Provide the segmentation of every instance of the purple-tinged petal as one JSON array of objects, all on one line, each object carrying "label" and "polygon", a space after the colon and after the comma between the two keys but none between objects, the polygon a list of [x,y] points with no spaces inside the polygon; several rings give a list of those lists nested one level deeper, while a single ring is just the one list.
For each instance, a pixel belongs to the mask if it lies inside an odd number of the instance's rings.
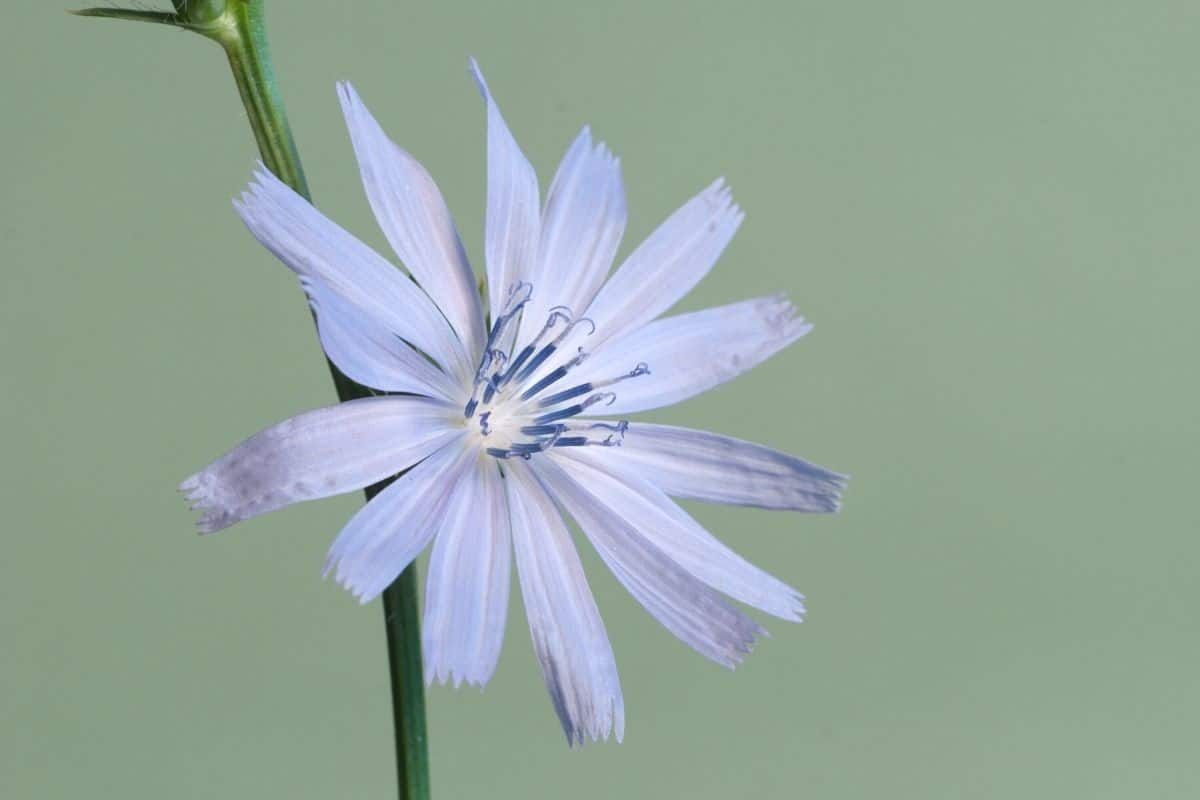
[{"label": "purple-tinged petal", "polygon": [[264,168],[259,168],[255,181],[234,206],[253,235],[301,278],[316,279],[360,311],[431,357],[443,367],[464,379],[473,374],[475,364],[441,312],[425,293],[407,277],[374,251],[328,218]]},{"label": "purple-tinged petal", "polygon": [[242,520],[296,503],[340,494],[368,486],[409,467],[461,435],[461,429],[452,427],[457,409],[443,402],[417,397],[378,397],[361,399],[301,414],[256,434],[200,472],[183,481],[179,487],[198,510],[204,512],[198,523],[201,532],[215,532]]},{"label": "purple-tinged petal", "polygon": [[656,320],[615,341],[608,342],[572,374],[576,382],[597,381],[628,373],[640,362],[649,368],[649,373],[624,381],[613,387],[616,397],[612,405],[603,407],[604,414],[626,414],[658,408],[686,400],[729,380],[756,366],[808,333],[812,326],[796,314],[792,304],[781,296],[770,296]]},{"label": "purple-tinged petal", "polygon": [[518,572],[533,646],[556,713],[571,745],[583,744],[586,739],[601,740],[613,734],[618,742],[623,738],[624,714],[622,694],[613,652],[573,542],[554,503],[524,465],[513,462],[505,474]]},{"label": "purple-tinged petal", "polygon": [[536,256],[539,232],[539,191],[536,173],[520,149],[508,128],[475,60],[470,59],[470,70],[487,105],[487,195],[485,231],[485,253],[491,320],[499,319],[511,289],[519,282],[528,282]]},{"label": "purple-tinged petal", "polygon": [[433,539],[449,510],[459,508],[464,476],[477,459],[474,450],[453,442],[434,453],[400,477],[355,514],[333,543],[327,557],[324,573],[334,572],[337,582],[349,590],[363,603],[369,602],[387,588]]},{"label": "purple-tinged petal", "polygon": [[343,82],[337,87],[368,199],[380,226],[401,261],[442,311],[473,358],[480,357],[484,340],[483,318],[478,289],[469,263],[445,201],[435,182],[422,165],[387,136],[351,85]]},{"label": "purple-tinged petal", "polygon": [[641,605],[676,637],[701,654],[717,663],[730,668],[735,667],[750,650],[757,636],[766,633],[759,625],[723,600],[718,594],[688,572],[622,517],[616,514],[586,486],[567,474],[552,458],[532,459],[530,466],[551,494],[578,523],[610,570]]},{"label": "purple-tinged petal", "polygon": [[357,383],[385,392],[409,393],[438,398],[459,406],[466,400],[466,390],[419,353],[372,317],[361,313],[340,296],[316,280],[301,279],[316,316],[321,344],[326,354],[340,370]]},{"label": "purple-tinged petal", "polygon": [[494,459],[482,458],[466,471],[436,536],[426,578],[425,608],[422,629],[425,679],[427,683],[451,681],[456,688],[464,682],[482,687],[490,680],[497,663],[503,639],[511,581],[511,544],[509,512],[502,479]]},{"label": "purple-tinged petal", "polygon": [[636,422],[628,426],[620,448],[594,448],[587,454],[604,467],[619,475],[636,474],[671,496],[704,502],[816,513],[831,513],[840,510],[840,496],[848,481],[847,477],[783,452],[750,442],[701,430]]},{"label": "purple-tinged petal", "polygon": [[556,462],[567,475],[606,508],[609,517],[623,522],[683,569],[709,586],[735,599],[783,619],[800,622],[803,614],[803,596],[794,589],[748,562],[719,541],[654,485],[628,470],[623,473],[607,469],[618,461],[600,458],[593,451],[609,448],[575,448],[554,454]]}]

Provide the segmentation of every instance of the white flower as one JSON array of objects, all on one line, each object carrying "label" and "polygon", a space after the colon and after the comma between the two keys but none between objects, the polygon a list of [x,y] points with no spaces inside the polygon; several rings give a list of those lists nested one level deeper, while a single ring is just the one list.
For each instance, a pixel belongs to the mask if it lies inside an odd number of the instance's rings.
[{"label": "white flower", "polygon": [[572,516],[618,580],[668,630],[696,651],[729,668],[737,664],[763,629],[723,599],[722,594],[783,619],[801,620],[802,595],[728,550],[669,497],[816,513],[837,510],[843,476],[766,447],[706,432],[624,420],[626,415],[679,402],[735,377],[797,340],[811,329],[778,295],[659,318],[707,275],[744,216],[718,180],[675,212],[606,280],[627,219],[619,162],[584,129],[568,150],[541,207],[536,174],[518,147],[474,62],[470,66],[488,107],[486,256],[490,328],[485,321],[476,282],[445,203],[429,174],[413,157],[390,141],[349,84],[338,87],[365,189],[379,223],[412,280],[262,169],[236,206],[252,234],[300,277],[317,315],[321,343],[333,362],[353,380],[387,394],[301,414],[252,437],[180,485],[203,515],[198,526],[206,533],[293,503],[347,492],[405,473],[353,517],[332,545],[325,568],[364,603],[379,595],[432,541],[423,625],[426,681],[487,683],[501,650],[514,554],[534,647],[557,714],[571,743],[623,735],[623,703],[613,654],[563,516]]}]

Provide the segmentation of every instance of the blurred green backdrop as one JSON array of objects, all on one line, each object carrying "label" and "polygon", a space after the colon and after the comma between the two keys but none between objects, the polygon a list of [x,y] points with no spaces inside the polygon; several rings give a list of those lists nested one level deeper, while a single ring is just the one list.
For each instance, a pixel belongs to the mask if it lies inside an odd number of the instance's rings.
[{"label": "blurred green backdrop", "polygon": [[[698,506],[694,512],[738,550],[808,593],[811,619],[799,628],[782,623],[735,674],[708,664],[661,631],[585,553],[621,668],[628,712],[627,742],[567,751],[532,659],[517,592],[499,672],[485,691],[430,692],[434,790],[439,798],[828,798],[1195,797],[1200,792],[1196,469],[1200,126],[1200,10],[1189,2],[500,3],[270,2],[275,58],[318,205],[378,247],[332,87],[351,78],[390,132],[437,176],[478,266],[482,247],[484,110],[465,71],[467,54],[479,57],[513,129],[544,181],[585,121],[623,157],[631,217],[624,252],[716,174],[726,175],[749,218],[713,275],[685,302],[692,308],[785,289],[817,327],[812,336],[737,382],[658,416],[774,444],[854,475],[843,514],[830,519]],[[249,238],[229,206],[251,172],[255,150],[218,48],[199,38],[150,26],[68,18],[54,2],[9,3],[0,37],[3,113],[0,203],[0,482],[5,520],[0,579],[0,797],[389,797],[394,779],[381,614],[317,578],[327,544],[360,500],[353,496],[281,512],[200,540],[174,484],[252,431],[334,397],[305,306],[290,275]]]}]

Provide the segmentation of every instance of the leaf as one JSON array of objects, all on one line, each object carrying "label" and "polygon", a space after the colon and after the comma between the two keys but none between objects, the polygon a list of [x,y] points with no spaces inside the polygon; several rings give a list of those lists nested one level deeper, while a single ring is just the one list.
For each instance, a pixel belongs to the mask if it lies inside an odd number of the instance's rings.
[{"label": "leaf", "polygon": [[111,8],[87,8],[68,12],[79,16],[130,20],[184,27],[177,14],[173,12],[136,10]]}]

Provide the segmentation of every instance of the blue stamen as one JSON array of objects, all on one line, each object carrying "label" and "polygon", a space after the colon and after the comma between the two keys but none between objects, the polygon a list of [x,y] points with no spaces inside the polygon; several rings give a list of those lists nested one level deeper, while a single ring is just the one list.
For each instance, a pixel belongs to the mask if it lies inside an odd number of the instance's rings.
[{"label": "blue stamen", "polygon": [[517,376],[518,380],[524,381],[556,351],[559,344],[579,323],[587,323],[590,329],[588,335],[592,335],[596,329],[594,321],[586,317],[582,317],[569,323],[567,327],[532,360]]},{"label": "blue stamen", "polygon": [[521,400],[525,401],[535,396],[540,392],[562,378],[573,368],[581,363],[588,356],[581,347],[577,356],[554,370],[545,376],[529,389],[521,395]]},{"label": "blue stamen", "polygon": [[606,387],[630,379],[650,374],[650,370],[648,366],[645,362],[639,362],[633,370],[623,375],[596,383],[596,387]]},{"label": "blue stamen", "polygon": [[568,365],[564,365],[558,367],[540,380],[522,394],[521,398],[522,402],[535,396],[544,389],[556,382],[566,375],[569,370]]},{"label": "blue stamen", "polygon": [[[587,393],[594,388],[593,383],[587,382],[539,400],[539,407],[545,408],[574,398]],[[537,393],[532,391],[531,396]],[[522,396],[523,400],[529,398]]]},{"label": "blue stamen", "polygon": [[496,372],[501,371],[505,362],[507,361],[508,355],[505,351],[498,349],[491,351],[492,360],[489,366],[489,370],[494,366]]},{"label": "blue stamen", "polygon": [[541,436],[550,435],[560,431],[563,427],[562,425],[548,424],[543,425],[532,425],[524,426],[519,430],[523,435],[532,436]]},{"label": "blue stamen", "polygon": [[586,407],[582,404],[576,404],[562,409],[539,416],[534,419],[534,423],[539,425],[575,416],[582,412]]},{"label": "blue stamen", "polygon": [[545,346],[521,371],[517,376],[518,380],[522,381],[529,377],[529,375],[539,367],[556,351],[557,346],[554,342]]},{"label": "blue stamen", "polygon": [[[505,309],[498,318],[494,321],[485,345],[484,358],[476,377],[477,382],[482,382],[492,362],[495,353],[503,353],[494,347],[508,322],[517,316],[532,297],[532,285],[524,282],[517,282],[510,290]],[[526,290],[523,298],[516,300],[517,295],[521,290]],[[507,353],[502,354],[507,358]]]},{"label": "blue stamen", "polygon": [[[568,322],[568,327],[564,333],[568,332],[572,326],[570,309],[564,306],[556,306],[551,308],[547,322],[532,342],[524,347],[514,360],[509,368],[495,383],[497,389],[504,387],[516,376],[521,368],[526,362],[537,350],[538,345],[559,319]],[[554,351],[552,350],[541,357],[541,360],[532,365],[530,369],[534,369],[548,357]],[[561,334],[552,344],[556,345],[562,339]],[[526,377],[528,373],[525,373],[522,378]]]},{"label": "blue stamen", "polygon": [[555,395],[548,397],[541,398],[538,404],[540,408],[547,408],[581,395],[585,395],[596,387],[591,383],[587,383],[572,387],[559,392]]},{"label": "blue stamen", "polygon": [[621,420],[617,424],[599,423],[594,423],[589,426],[590,429],[604,429],[613,431],[623,437],[629,427],[629,422],[626,420]]},{"label": "blue stamen", "polygon": [[507,384],[534,351],[535,347],[531,344],[526,346],[512,363],[510,367],[500,379],[498,385],[502,387]]},{"label": "blue stamen", "polygon": [[574,436],[572,437],[562,437],[555,443],[554,447],[562,447],[585,446],[590,443],[589,442],[586,436]]},{"label": "blue stamen", "polygon": [[494,351],[485,348],[485,351],[475,375],[475,384],[477,385],[483,382],[492,361]]},{"label": "blue stamen", "polygon": [[497,376],[494,375],[487,383],[482,400],[483,405],[490,403],[496,392],[497,384]]},{"label": "blue stamen", "polygon": [[611,392],[601,392],[588,397],[584,402],[538,416],[533,420],[534,424],[542,424],[572,417],[578,415],[591,406],[603,401],[610,405],[616,400],[616,394]]}]

